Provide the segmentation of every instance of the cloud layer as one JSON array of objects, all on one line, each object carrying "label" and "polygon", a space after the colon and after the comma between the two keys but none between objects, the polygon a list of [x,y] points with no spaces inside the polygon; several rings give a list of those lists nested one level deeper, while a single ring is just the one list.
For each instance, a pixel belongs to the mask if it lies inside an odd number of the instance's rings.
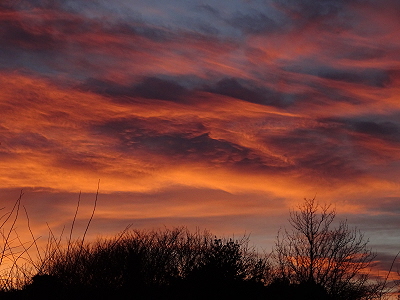
[{"label": "cloud layer", "polygon": [[[386,1],[384,6],[372,1],[269,1],[231,1],[228,8],[225,1],[194,2],[124,1],[113,3],[99,0],[84,4],[80,1],[6,1],[0,4],[0,112],[0,159],[1,199],[8,203],[11,192],[25,187],[35,203],[51,203],[55,210],[48,210],[49,219],[63,212],[79,189],[88,194],[95,192],[99,177],[106,202],[99,217],[98,232],[103,232],[127,221],[145,227],[165,224],[203,226],[220,232],[255,231],[255,240],[260,241],[261,231],[270,232],[283,225],[274,223],[302,198],[317,195],[324,202],[337,203],[338,211],[350,215],[362,214],[380,216],[360,222],[367,228],[397,215],[396,204],[399,200],[400,128],[400,42],[398,38],[400,6],[396,1]],[[393,251],[389,243],[378,241],[382,251]],[[388,221],[384,230],[391,233],[396,224]],[[41,211],[35,210],[34,215],[40,219]]]}]

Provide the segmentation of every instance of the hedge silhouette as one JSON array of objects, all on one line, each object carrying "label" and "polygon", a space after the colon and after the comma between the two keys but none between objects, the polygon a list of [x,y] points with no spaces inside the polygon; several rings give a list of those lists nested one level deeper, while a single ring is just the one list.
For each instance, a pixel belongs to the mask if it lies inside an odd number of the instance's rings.
[{"label": "hedge silhouette", "polygon": [[129,230],[112,239],[103,239],[90,243],[73,242],[68,248],[55,247],[42,264],[40,271],[24,289],[21,295],[39,298],[47,297],[50,291],[46,290],[46,283],[51,290],[51,296],[60,299],[206,299],[217,299],[229,293],[234,297],[240,293],[245,294],[253,293],[254,288],[262,289],[265,279],[259,274],[267,274],[269,266],[266,258],[259,255],[248,247],[248,237],[238,240],[214,238],[208,231],[191,233],[184,227],[161,231],[147,231]]}]

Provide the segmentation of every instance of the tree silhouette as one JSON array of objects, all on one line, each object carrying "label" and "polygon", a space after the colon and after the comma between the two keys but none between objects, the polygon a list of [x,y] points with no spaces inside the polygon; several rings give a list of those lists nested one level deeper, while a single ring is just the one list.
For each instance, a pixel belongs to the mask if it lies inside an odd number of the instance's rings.
[{"label": "tree silhouette", "polygon": [[363,234],[356,229],[350,229],[346,221],[340,221],[336,227],[332,226],[337,213],[329,205],[321,206],[314,199],[304,199],[304,203],[299,206],[299,211],[291,211],[289,221],[293,229],[285,230],[283,234],[279,234],[276,243],[275,254],[278,264],[278,278],[291,284],[313,287],[322,287],[333,299],[371,299],[379,295],[381,290],[379,284],[371,282],[368,272],[376,255],[367,247],[368,240],[365,240]]}]

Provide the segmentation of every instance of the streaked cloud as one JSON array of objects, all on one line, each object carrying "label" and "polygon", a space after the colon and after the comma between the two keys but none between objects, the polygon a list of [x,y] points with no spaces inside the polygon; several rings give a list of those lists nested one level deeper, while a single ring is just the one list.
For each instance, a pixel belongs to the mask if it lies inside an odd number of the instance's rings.
[{"label": "streaked cloud", "polygon": [[[132,223],[138,227],[171,225],[202,226],[221,233],[250,231],[261,244],[269,245],[291,207],[303,198],[316,196],[323,202],[335,202],[339,211],[367,231],[375,245],[388,255],[393,252],[399,191],[400,141],[400,76],[399,3],[388,0],[384,5],[371,1],[232,1],[228,7],[225,1],[199,2],[176,1],[161,3],[157,1],[92,1],[87,3],[72,1],[8,1],[0,4],[0,113],[0,179],[2,183],[0,197],[6,204],[20,188],[25,188],[27,200],[36,204],[27,205],[39,232],[48,229],[39,222],[44,219],[60,230],[75,202],[80,189],[87,198],[93,197],[100,177],[102,198],[93,230],[97,233],[123,229],[121,224]],[[383,232],[391,236],[390,241],[379,239]],[[262,231],[269,232],[263,242]],[[78,221],[84,224],[85,215]]]}]

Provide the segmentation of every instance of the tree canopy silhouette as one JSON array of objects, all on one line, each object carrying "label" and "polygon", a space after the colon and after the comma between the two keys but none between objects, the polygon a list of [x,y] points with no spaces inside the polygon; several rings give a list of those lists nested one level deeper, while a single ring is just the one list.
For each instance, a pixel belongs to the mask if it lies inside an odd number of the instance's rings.
[{"label": "tree canopy silhouette", "polygon": [[314,199],[304,199],[298,211],[291,211],[289,221],[292,229],[279,234],[276,242],[275,255],[278,265],[278,279],[289,284],[306,285],[314,288],[321,287],[334,299],[371,299],[378,296],[381,291],[381,286],[377,283],[371,281],[371,277],[368,273],[376,255],[367,247],[368,241],[358,229],[350,229],[346,221],[339,221],[335,227],[334,222],[336,215],[335,209],[332,209],[330,205],[320,206]]}]

